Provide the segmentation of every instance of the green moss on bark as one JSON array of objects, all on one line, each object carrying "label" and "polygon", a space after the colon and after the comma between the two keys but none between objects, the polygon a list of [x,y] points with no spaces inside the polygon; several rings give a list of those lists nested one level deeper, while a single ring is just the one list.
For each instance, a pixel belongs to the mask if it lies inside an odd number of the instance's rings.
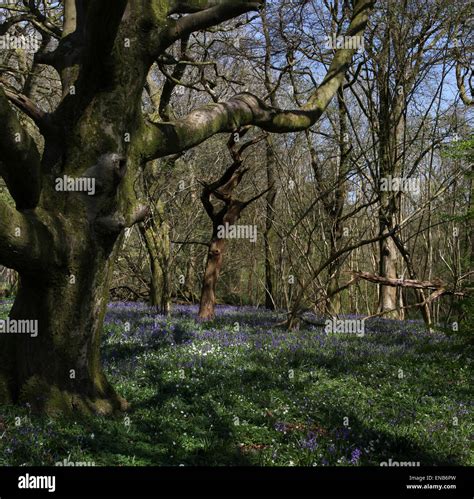
[{"label": "green moss on bark", "polygon": [[117,412],[125,411],[128,407],[127,401],[117,395],[106,398],[97,398],[93,399],[78,393],[73,393],[66,390],[62,390],[55,386],[50,384],[39,376],[33,376],[22,386],[19,402],[23,404],[30,403],[31,409],[34,413],[40,413],[45,414],[51,417],[65,417],[72,416],[76,414],[90,415],[94,414],[104,416],[113,414]]}]

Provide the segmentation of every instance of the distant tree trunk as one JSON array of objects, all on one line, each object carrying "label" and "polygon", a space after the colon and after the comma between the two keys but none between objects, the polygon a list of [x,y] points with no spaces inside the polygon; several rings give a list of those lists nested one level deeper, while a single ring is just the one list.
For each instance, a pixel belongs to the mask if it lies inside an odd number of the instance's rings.
[{"label": "distant tree trunk", "polygon": [[140,233],[142,234],[149,257],[150,269],[150,296],[149,301],[151,306],[155,307],[161,314],[168,315],[171,309],[171,299],[169,281],[169,267],[168,263],[170,258],[170,246],[168,226],[166,223],[161,223],[159,227],[151,220],[140,225]]},{"label": "distant tree trunk", "polygon": [[[379,271],[380,275],[392,279],[398,278],[396,261],[397,257],[396,247],[391,238],[386,238],[380,242],[380,264]],[[386,317],[399,318],[399,304],[397,298],[397,289],[382,285],[380,286],[379,305],[379,312],[387,311]],[[381,233],[385,233],[386,230],[384,222],[381,222]]]},{"label": "distant tree trunk", "polygon": [[215,317],[216,294],[216,286],[223,262],[223,254],[225,247],[225,240],[217,238],[217,235],[213,235],[212,241],[211,241],[207,258],[205,270],[202,283],[200,303],[199,313],[199,317],[203,319],[211,319]]},{"label": "distant tree trunk", "polygon": [[[339,281],[341,270],[341,264],[336,261],[336,262],[328,266],[329,281],[327,287],[327,295],[325,307],[325,313],[331,316],[336,316],[340,314],[341,310],[341,296],[338,291],[339,287]],[[337,250],[336,242],[334,241],[335,237],[331,236],[331,251],[333,255]]]},{"label": "distant tree trunk", "polygon": [[470,269],[474,268],[474,224],[472,221],[474,217],[474,163],[471,167],[470,189],[469,198],[469,206],[466,217],[469,222],[470,220],[470,228],[468,232],[469,236],[470,243],[469,248],[469,255]]},{"label": "distant tree trunk", "polygon": [[[198,297],[196,290],[196,279],[197,257],[196,245],[192,244],[189,247],[189,255],[186,260],[185,285],[183,291],[185,299],[193,303],[197,301]],[[196,190],[192,189],[190,194],[191,198],[191,203],[193,207],[196,201],[199,202]],[[193,179],[192,184],[195,180],[193,175]]]},{"label": "distant tree trunk", "polygon": [[150,272],[150,279],[149,302],[151,306],[159,308],[160,300],[160,293],[162,278],[161,269],[159,265],[158,259],[153,240],[153,235],[150,233],[152,229],[140,226],[140,232],[143,238],[147,251],[149,260]]},{"label": "distant tree trunk", "polygon": [[195,274],[196,264],[196,253],[194,245],[190,245],[189,252],[189,256],[187,260],[187,264],[185,278],[185,284],[184,295],[186,299],[193,303],[196,301],[196,294],[195,290],[196,284],[196,278]]},{"label": "distant tree trunk", "polygon": [[[272,256],[272,232],[275,215],[275,209],[276,193],[274,173],[275,169],[275,154],[270,137],[266,139],[266,176],[268,192],[266,198],[266,215],[264,235],[265,280],[265,307],[270,310],[275,310],[274,270],[275,260]],[[272,41],[265,9],[260,12],[262,23],[262,29],[265,40],[264,79],[264,83],[270,103],[273,107],[278,107],[278,103],[276,97],[276,92],[281,82],[272,82]]]},{"label": "distant tree trunk", "polygon": [[[409,253],[405,245],[401,240],[398,235],[394,235],[393,239],[405,262],[407,267],[409,278],[413,280],[417,280],[417,274],[414,269],[413,263]],[[431,330],[433,325],[431,314],[431,310],[429,304],[425,303],[426,297],[423,289],[415,289],[414,291],[417,298],[418,303],[422,304],[420,308],[424,322],[428,329]],[[402,294],[402,288],[398,291]]]},{"label": "distant tree trunk", "polygon": [[339,292],[339,283],[344,257],[332,259],[340,249],[343,233],[342,218],[347,192],[347,178],[349,167],[349,161],[351,149],[348,136],[347,117],[343,89],[339,88],[337,94],[339,125],[338,135],[339,149],[339,161],[336,167],[335,186],[332,192],[328,192],[327,185],[315,148],[308,132],[306,132],[306,137],[310,154],[313,173],[316,180],[316,189],[321,197],[323,210],[328,219],[329,231],[329,258],[331,262],[328,266],[328,275],[323,308],[324,313],[333,316],[339,315],[341,308],[341,300]]},{"label": "distant tree trunk", "polygon": [[[219,227],[232,226],[236,223],[244,209],[269,191],[269,189],[246,201],[240,201],[233,198],[233,192],[240,183],[243,177],[250,169],[242,167],[243,163],[242,154],[249,147],[263,139],[265,135],[260,135],[238,147],[237,146],[243,136],[249,131],[248,127],[241,129],[238,133],[232,134],[227,145],[233,159],[232,163],[218,180],[210,184],[203,183],[204,187],[201,196],[201,201],[207,213],[213,224],[213,230],[208,253],[201,291],[199,317],[203,319],[211,319],[215,316],[216,293],[216,285],[222,265],[225,240],[219,237]],[[211,195],[225,204],[218,212],[211,201]]]},{"label": "distant tree trunk", "polygon": [[[380,112],[379,116],[380,142],[379,146],[380,162],[380,179],[397,178],[402,175],[402,157],[401,152],[403,144],[405,124],[404,113],[406,103],[403,85],[403,79],[399,80],[394,96],[391,96],[386,73],[381,71],[379,88],[380,94]],[[380,189],[379,226],[379,234],[383,235],[388,233],[396,226],[400,208],[400,193]],[[398,279],[397,267],[398,251],[394,241],[391,237],[384,237],[379,244],[379,272],[381,276],[391,279]],[[396,319],[402,319],[401,306],[397,288],[381,285],[380,288],[378,312],[386,312],[384,316]]]},{"label": "distant tree trunk", "polygon": [[0,267],[0,277],[1,275],[5,286],[5,288],[2,293],[6,297],[10,297],[15,295],[17,290],[18,280],[18,276],[17,272],[12,269],[5,267]]},{"label": "distant tree trunk", "polygon": [[[341,87],[337,93],[338,112],[339,122],[339,164],[338,173],[336,179],[337,184],[332,198],[329,203],[323,203],[331,224],[330,245],[330,259],[334,256],[340,248],[343,235],[343,229],[341,219],[347,194],[347,177],[350,166],[349,163],[351,149],[348,136],[347,115],[344,99],[344,92]],[[328,266],[329,281],[327,289],[327,296],[325,313],[332,316],[338,315],[341,310],[341,296],[339,292],[339,281],[343,263],[343,259],[336,259]]]},{"label": "distant tree trunk", "polygon": [[274,310],[275,306],[274,297],[273,274],[274,260],[272,256],[271,240],[271,236],[275,212],[275,205],[276,193],[274,175],[275,159],[272,145],[267,139],[266,144],[266,166],[267,186],[269,190],[266,197],[266,216],[264,238],[265,266],[265,307],[270,310]]}]

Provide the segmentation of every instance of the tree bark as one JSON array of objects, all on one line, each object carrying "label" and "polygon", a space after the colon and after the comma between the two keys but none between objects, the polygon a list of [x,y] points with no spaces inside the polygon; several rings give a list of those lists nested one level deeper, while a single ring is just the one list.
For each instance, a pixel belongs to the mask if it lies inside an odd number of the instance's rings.
[{"label": "tree bark", "polygon": [[200,303],[199,314],[199,318],[207,320],[215,318],[216,293],[216,286],[223,262],[223,255],[225,247],[225,240],[217,238],[215,235],[212,239],[207,257],[204,275],[202,283]]},{"label": "tree bark", "polygon": [[[210,184],[205,184],[201,196],[201,201],[213,225],[213,229],[203,280],[199,313],[199,317],[205,319],[213,319],[216,300],[215,291],[218,277],[222,266],[225,244],[223,239],[219,237],[219,228],[227,226],[233,226],[240,217],[244,209],[269,191],[269,189],[246,201],[241,201],[233,198],[233,193],[249,169],[242,167],[243,163],[242,153],[248,148],[263,139],[263,135],[247,141],[238,148],[237,145],[241,138],[248,132],[248,128],[240,129],[238,141],[232,134],[227,145],[233,159],[232,163],[218,180]],[[211,201],[212,195],[225,204],[218,212]]]},{"label": "tree bark", "polygon": [[276,192],[274,174],[275,163],[274,152],[272,148],[272,144],[267,139],[266,146],[266,171],[268,192],[266,198],[266,216],[264,236],[265,272],[265,307],[270,310],[275,310],[273,279],[274,265],[274,260],[272,254],[271,237],[275,212],[275,208]]},{"label": "tree bark", "polygon": [[[76,92],[67,94],[43,127],[45,147],[41,158],[29,136],[19,128],[14,112],[0,88],[0,117],[9,123],[0,145],[0,151],[10,150],[10,156],[2,156],[2,176],[9,179],[9,190],[16,203],[16,211],[0,202],[0,261],[19,272],[19,290],[10,314],[10,321],[29,321],[30,326],[38,325],[37,336],[9,333],[0,334],[0,402],[29,402],[34,409],[50,414],[79,412],[107,414],[126,408],[126,402],[118,396],[108,382],[101,367],[100,350],[101,335],[116,244],[124,228],[134,223],[139,214],[135,198],[129,196],[131,180],[125,173],[136,169],[138,156],[123,140],[124,133],[141,125],[135,108],[140,101],[147,68],[136,52],[122,53],[120,41],[113,46],[119,28],[128,33],[131,11],[125,16],[123,26],[119,27],[126,6],[122,0],[113,4],[106,0],[101,4],[95,4],[91,9],[109,9],[102,26],[92,23],[83,50],[82,74],[76,82]],[[57,178],[85,179],[94,184],[94,191],[58,188]],[[20,133],[20,140],[14,146],[10,143],[14,132]],[[23,180],[16,176],[23,168]],[[87,56],[87,47],[94,49]],[[113,66],[114,74],[106,72]]]},{"label": "tree bark", "polygon": [[[390,92],[386,81],[382,81],[380,91],[381,97],[379,121],[380,135],[380,177],[400,177],[402,172],[402,157],[400,153],[402,149],[405,124],[404,116],[405,104],[405,95],[403,86],[399,85],[390,104]],[[400,208],[400,193],[380,190],[379,229],[381,235],[386,234],[396,226]],[[385,238],[380,240],[379,247],[379,274],[388,279],[397,279],[398,275],[397,270],[398,250],[392,238]],[[403,314],[398,294],[398,289],[382,285],[379,291],[379,312],[387,312],[386,316],[395,319],[402,319]]]},{"label": "tree bark", "polygon": [[161,314],[168,315],[171,310],[171,301],[169,279],[169,272],[170,246],[168,226],[164,221],[158,228],[155,222],[140,224],[140,232],[144,240],[149,259],[150,267],[150,296],[149,301],[151,306],[156,308]]},{"label": "tree bark", "polygon": [[8,400],[30,403],[34,411],[44,411],[49,414],[80,412],[106,414],[126,408],[126,402],[118,396],[105,377],[101,366],[100,347],[103,320],[106,310],[111,267],[103,254],[94,257],[91,253],[84,253],[81,265],[86,265],[87,273],[83,273],[75,284],[59,274],[53,279],[43,280],[37,275],[21,275],[18,292],[9,317],[14,320],[38,320],[38,336],[11,334],[2,338],[1,369],[8,388]]}]

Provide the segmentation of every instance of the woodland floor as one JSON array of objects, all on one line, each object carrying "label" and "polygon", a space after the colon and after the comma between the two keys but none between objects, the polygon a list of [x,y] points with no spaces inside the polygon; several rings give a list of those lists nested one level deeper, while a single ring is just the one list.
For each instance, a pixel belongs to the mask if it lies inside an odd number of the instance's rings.
[{"label": "woodland floor", "polygon": [[[57,461],[86,462],[102,465],[378,465],[384,461],[416,461],[421,465],[444,464],[473,465],[473,406],[472,353],[456,339],[441,332],[427,333],[418,321],[367,320],[365,335],[326,334],[322,327],[312,326],[291,333],[276,327],[283,315],[247,307],[220,306],[215,321],[204,323],[196,321],[196,307],[176,306],[170,319],[157,315],[143,304],[112,303],[107,314],[103,346],[103,359],[108,377],[116,388],[130,403],[130,412],[115,418],[91,417],[76,420],[54,419],[30,415],[28,407],[0,407],[0,465],[54,465]],[[0,302],[0,318],[6,317],[11,302]]]}]

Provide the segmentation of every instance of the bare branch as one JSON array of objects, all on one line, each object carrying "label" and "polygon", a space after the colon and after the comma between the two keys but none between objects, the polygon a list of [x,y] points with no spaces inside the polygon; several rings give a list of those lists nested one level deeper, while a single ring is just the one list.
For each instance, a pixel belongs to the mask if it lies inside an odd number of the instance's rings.
[{"label": "bare branch", "polygon": [[214,7],[222,3],[222,0],[191,0],[187,1],[175,0],[169,3],[171,4],[168,16],[175,14],[186,14],[200,12],[209,8]]},{"label": "bare branch", "polygon": [[[236,17],[244,13],[257,10],[263,6],[263,0],[221,0],[223,1],[205,2],[212,6],[203,10],[197,6],[193,12],[196,12],[183,17],[170,25],[169,29],[160,36],[159,50],[162,51],[171,45],[176,41],[191,34],[196,31],[206,29]],[[203,2],[186,2],[187,5],[196,4],[203,4]]]},{"label": "bare branch", "polygon": [[13,103],[30,118],[31,118],[41,131],[45,130],[47,126],[48,119],[48,113],[39,109],[33,101],[26,96],[18,93],[13,92],[9,90],[5,89],[5,93],[9,100]]},{"label": "bare branch", "polygon": [[[146,123],[144,129],[144,157],[149,160],[186,150],[201,143],[217,133],[232,132],[243,126],[254,125],[270,132],[281,133],[305,130],[314,124],[320,117],[343,82],[345,73],[351,62],[355,49],[338,49],[323,81],[310,97],[308,101],[302,108],[294,110],[282,110],[269,106],[256,96],[250,93],[242,93],[224,102],[207,105],[190,113],[182,119],[166,123]],[[356,0],[351,22],[347,32],[348,35],[362,36],[374,0]],[[207,11],[189,16],[205,14]]]},{"label": "bare branch", "polygon": [[429,281],[424,281],[409,279],[396,279],[388,278],[368,273],[369,272],[352,271],[351,273],[359,278],[375,283],[393,287],[399,287],[421,289],[432,289],[442,291],[440,294],[450,294],[460,296],[464,296],[465,293],[458,291],[448,289],[448,285],[437,279]]}]

